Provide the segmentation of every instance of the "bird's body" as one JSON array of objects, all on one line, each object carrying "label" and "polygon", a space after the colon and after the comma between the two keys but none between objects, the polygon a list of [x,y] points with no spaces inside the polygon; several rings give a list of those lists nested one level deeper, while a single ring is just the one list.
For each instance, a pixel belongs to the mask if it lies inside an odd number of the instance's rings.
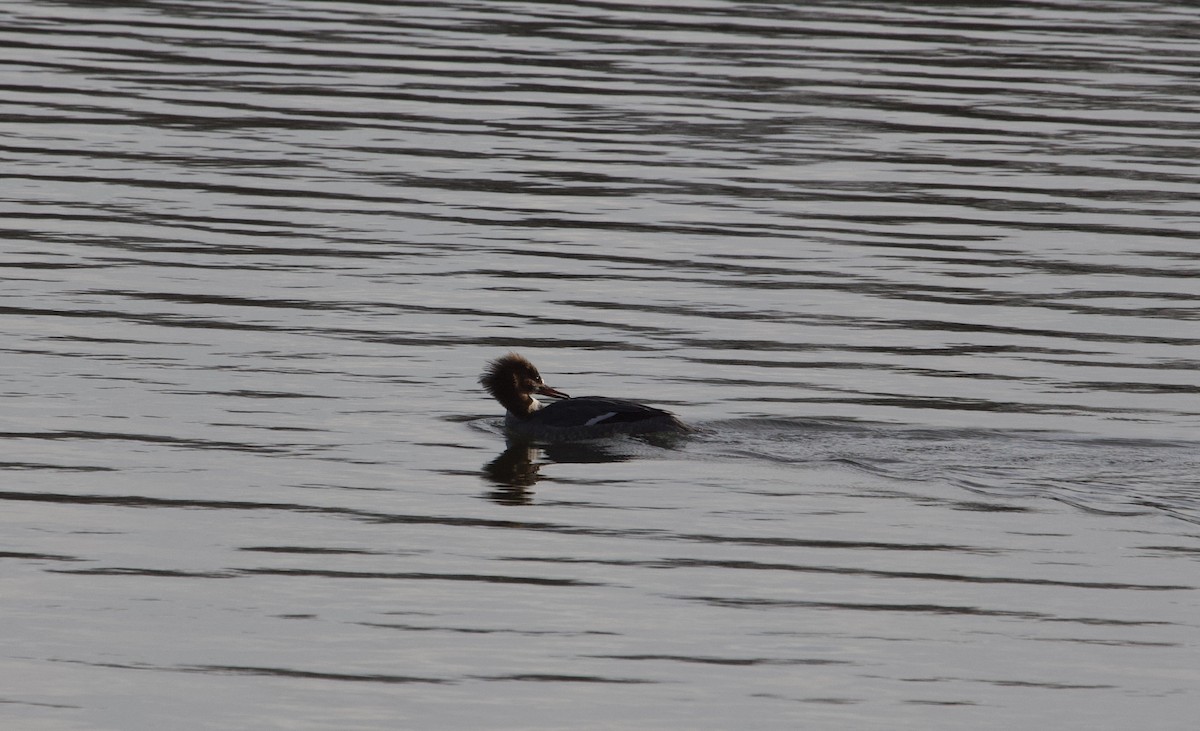
[{"label": "bird's body", "polygon": [[[627,400],[593,396],[573,398],[545,384],[536,368],[526,359],[512,352],[490,363],[480,378],[481,385],[506,408],[505,427],[513,435],[550,441],[595,438],[623,434],[638,434],[660,432],[684,432],[690,429],[669,412]],[[534,398],[534,393],[558,399],[545,405]]]}]

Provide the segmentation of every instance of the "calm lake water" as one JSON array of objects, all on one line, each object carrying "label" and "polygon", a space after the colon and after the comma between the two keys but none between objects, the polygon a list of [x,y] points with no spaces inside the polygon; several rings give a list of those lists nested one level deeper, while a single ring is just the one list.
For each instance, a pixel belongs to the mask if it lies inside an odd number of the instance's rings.
[{"label": "calm lake water", "polygon": [[[0,387],[2,402],[0,727],[25,730],[298,729],[1192,729],[1200,709],[1200,90],[1200,10],[1186,3],[1062,1],[949,4],[874,2],[252,2],[151,0],[126,4],[32,1],[2,4]],[[548,446],[505,445],[500,410],[475,383],[484,362],[515,349],[563,391],[634,398],[672,410],[701,431],[685,440],[626,439]]]}]

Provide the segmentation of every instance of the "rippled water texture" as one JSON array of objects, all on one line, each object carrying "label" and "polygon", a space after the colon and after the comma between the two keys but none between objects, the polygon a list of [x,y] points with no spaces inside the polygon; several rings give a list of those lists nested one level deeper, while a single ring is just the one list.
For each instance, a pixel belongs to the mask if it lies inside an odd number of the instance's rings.
[{"label": "rippled water texture", "polygon": [[[0,181],[1,606],[8,638],[0,654],[0,727],[35,731],[177,729],[838,729],[1193,728],[1200,705],[1200,450],[1199,10],[1184,2],[911,3],[166,2],[16,2],[0,5]],[[554,445],[506,444],[497,407],[475,383],[484,362],[514,348],[562,390],[634,398],[672,410],[699,430],[683,439],[625,439]]]}]

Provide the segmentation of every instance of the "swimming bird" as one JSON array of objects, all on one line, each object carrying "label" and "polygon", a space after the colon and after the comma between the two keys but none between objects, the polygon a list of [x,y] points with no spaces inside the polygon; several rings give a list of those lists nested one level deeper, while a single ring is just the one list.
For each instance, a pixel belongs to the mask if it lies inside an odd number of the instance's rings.
[{"label": "swimming bird", "polygon": [[[691,430],[670,412],[626,400],[592,396],[573,398],[545,383],[537,368],[527,359],[516,353],[509,353],[489,363],[478,380],[484,389],[506,408],[505,427],[510,433],[519,436],[550,441],[583,439],[624,434],[640,434],[658,432],[685,432]],[[534,394],[556,399],[548,404],[543,404],[535,398]]]}]

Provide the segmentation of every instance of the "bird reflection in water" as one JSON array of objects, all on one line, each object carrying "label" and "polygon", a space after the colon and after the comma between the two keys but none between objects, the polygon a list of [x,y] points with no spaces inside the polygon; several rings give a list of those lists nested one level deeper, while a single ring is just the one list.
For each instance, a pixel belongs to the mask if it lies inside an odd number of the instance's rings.
[{"label": "bird reflection in water", "polygon": [[516,439],[510,439],[504,452],[483,467],[483,474],[497,487],[487,493],[487,497],[497,503],[507,505],[523,505],[532,504],[533,487],[541,478],[540,470],[543,465],[554,464],[589,464],[622,462],[634,459],[639,455],[624,442],[596,441],[553,443],[548,444]]}]

